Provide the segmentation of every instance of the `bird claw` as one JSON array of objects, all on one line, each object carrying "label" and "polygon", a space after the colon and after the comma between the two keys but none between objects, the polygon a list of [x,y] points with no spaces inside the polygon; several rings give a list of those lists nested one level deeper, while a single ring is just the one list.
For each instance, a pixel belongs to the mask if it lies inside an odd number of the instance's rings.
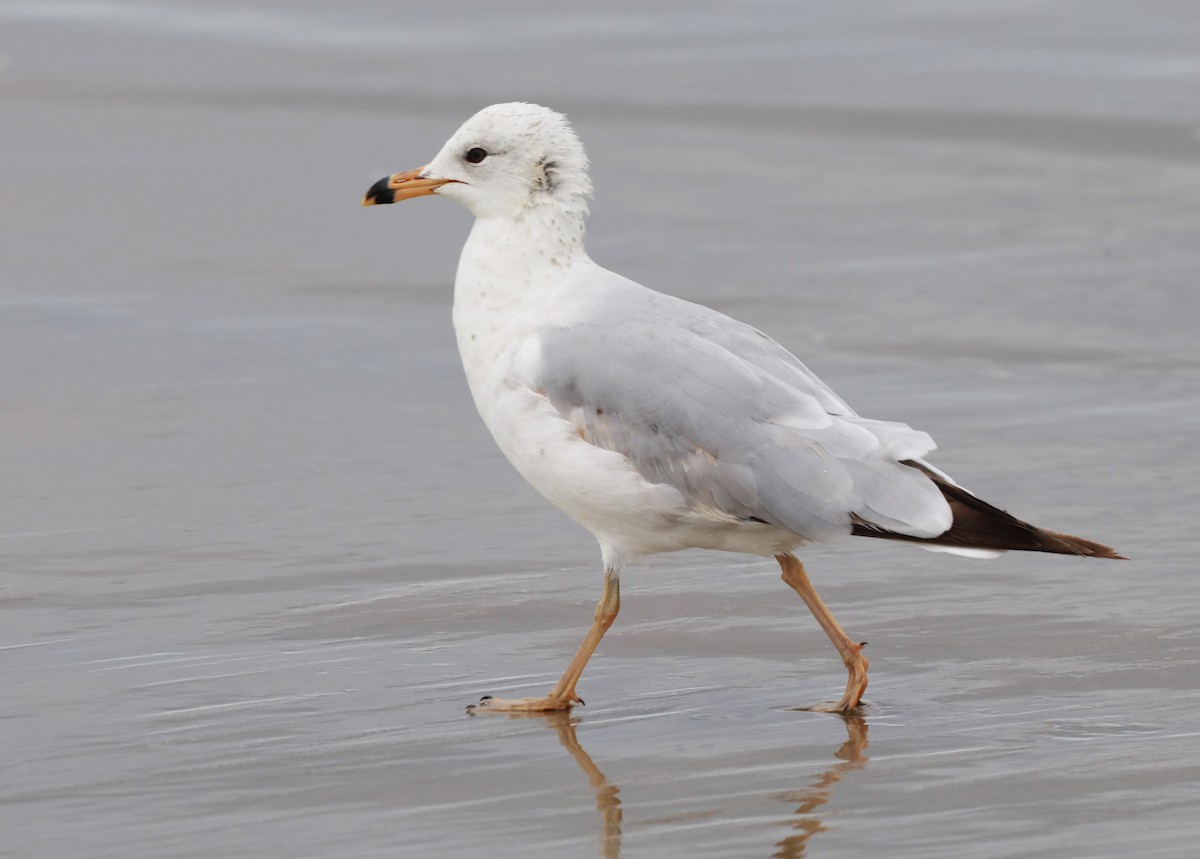
[{"label": "bird claw", "polygon": [[488,708],[494,697],[490,695],[485,695],[480,698],[478,704],[469,705],[464,709],[468,715],[474,716],[480,711]]},{"label": "bird claw", "polygon": [[584,706],[584,701],[575,694],[566,699],[558,699],[549,697],[541,698],[508,699],[496,698],[491,695],[484,695],[477,704],[466,706],[466,714],[473,716],[486,711],[517,713],[538,713],[566,711],[575,705]]},{"label": "bird claw", "polygon": [[860,702],[852,706],[847,706],[841,702],[834,704],[819,704],[789,708],[797,712],[803,712],[826,713],[846,717],[860,716],[864,714],[866,705]]}]

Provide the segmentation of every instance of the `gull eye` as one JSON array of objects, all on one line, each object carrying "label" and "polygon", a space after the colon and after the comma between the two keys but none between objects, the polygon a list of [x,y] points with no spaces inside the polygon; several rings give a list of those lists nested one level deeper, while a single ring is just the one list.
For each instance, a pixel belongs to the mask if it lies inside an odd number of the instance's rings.
[{"label": "gull eye", "polygon": [[488,155],[487,151],[479,147],[474,147],[467,151],[464,157],[466,161],[473,164],[477,164],[483,161]]}]

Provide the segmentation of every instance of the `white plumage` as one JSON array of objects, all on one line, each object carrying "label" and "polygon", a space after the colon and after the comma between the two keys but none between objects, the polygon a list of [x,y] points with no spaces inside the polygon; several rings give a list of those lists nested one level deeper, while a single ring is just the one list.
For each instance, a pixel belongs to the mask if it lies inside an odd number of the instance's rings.
[{"label": "white plumage", "polygon": [[[645,554],[691,548],[725,549],[769,556],[792,550],[803,542],[849,536],[852,516],[917,537],[934,537],[951,527],[950,508],[930,479],[897,461],[921,456],[934,448],[929,436],[901,424],[862,420],[798,360],[761,333],[715,311],[647,289],[595,264],[583,244],[589,185],[583,148],[562,116],[537,105],[507,104],[487,108],[464,124],[423,173],[454,180],[436,191],[471,208],[478,218],[463,250],[455,283],[454,323],[466,375],[478,410],[507,458],[534,487],[597,536],[610,569]],[[489,153],[478,165],[461,157],[475,147]]]},{"label": "white plumage", "polygon": [[[762,333],[714,310],[651,290],[596,265],[585,251],[584,232],[591,186],[583,147],[563,116],[540,106],[515,103],[488,106],[465,123],[425,168],[383,179],[368,192],[367,204],[436,193],[465,205],[477,218],[461,256],[455,283],[453,321],[466,376],[478,411],[504,454],[530,484],[593,534],[601,545],[607,584],[592,632],[556,689],[544,699],[484,700],[489,709],[562,709],[577,700],[573,687],[593,647],[617,613],[616,577],[627,559],[693,547],[778,557],[787,582],[803,596],[841,653],[851,677],[838,710],[855,708],[866,685],[866,661],[817,597],[792,551],[806,542],[831,540],[857,533],[918,541],[938,540],[956,524],[949,496],[1005,518],[920,459],[935,448],[931,437],[904,424],[862,418],[789,352]],[[980,556],[1010,546],[964,539],[930,547]],[[1007,516],[1005,524],[1038,530]]]}]

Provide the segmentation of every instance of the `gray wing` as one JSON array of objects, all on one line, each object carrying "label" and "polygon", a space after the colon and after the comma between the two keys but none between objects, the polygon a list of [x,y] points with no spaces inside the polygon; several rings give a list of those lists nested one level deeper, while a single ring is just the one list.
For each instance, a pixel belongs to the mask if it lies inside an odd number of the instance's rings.
[{"label": "gray wing", "polygon": [[925,538],[939,535],[951,526],[950,512],[940,492],[924,474],[899,462],[924,455],[935,447],[928,435],[902,424],[862,419],[797,359],[761,332],[707,308],[638,287],[590,315],[586,323],[546,330],[540,334],[542,365],[539,387],[588,442],[623,454],[648,482],[673,485],[692,507],[720,517],[764,521],[811,539],[827,539],[849,533],[853,517],[893,531]]}]

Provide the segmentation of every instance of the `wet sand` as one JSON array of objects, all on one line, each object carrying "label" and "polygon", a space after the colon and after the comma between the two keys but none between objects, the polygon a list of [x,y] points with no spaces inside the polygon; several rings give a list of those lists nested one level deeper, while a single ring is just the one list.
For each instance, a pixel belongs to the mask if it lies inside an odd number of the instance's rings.
[{"label": "wet sand", "polygon": [[[538,4],[409,10],[366,0],[344,4],[9,3],[0,8],[0,440],[5,452],[0,487],[0,856],[733,856],[810,857],[1191,856],[1200,827],[1200,655],[1197,556],[1200,270],[1200,20],[1178,3],[1093,14],[1089,5],[923,4],[915,11],[820,4],[706,11],[617,3],[605,16]],[[806,554],[813,580],[850,633],[870,641],[872,681],[865,718],[851,721],[795,709],[836,697],[844,678],[826,638],[766,561],[696,552],[655,559],[625,572],[622,613],[579,686],[588,705],[567,717],[467,718],[462,708],[485,693],[530,694],[553,683],[589,622],[602,581],[593,540],[529,490],[496,451],[469,402],[449,327],[450,282],[469,216],[437,200],[362,211],[358,196],[381,174],[424,164],[463,118],[484,104],[520,97],[570,112],[594,160],[593,257],[646,284],[713,305],[763,328],[796,352],[862,412],[927,429],[942,446],[933,461],[988,499],[1042,525],[1112,543],[1133,560],[1113,564],[1025,554],[980,563],[859,540]]]}]

